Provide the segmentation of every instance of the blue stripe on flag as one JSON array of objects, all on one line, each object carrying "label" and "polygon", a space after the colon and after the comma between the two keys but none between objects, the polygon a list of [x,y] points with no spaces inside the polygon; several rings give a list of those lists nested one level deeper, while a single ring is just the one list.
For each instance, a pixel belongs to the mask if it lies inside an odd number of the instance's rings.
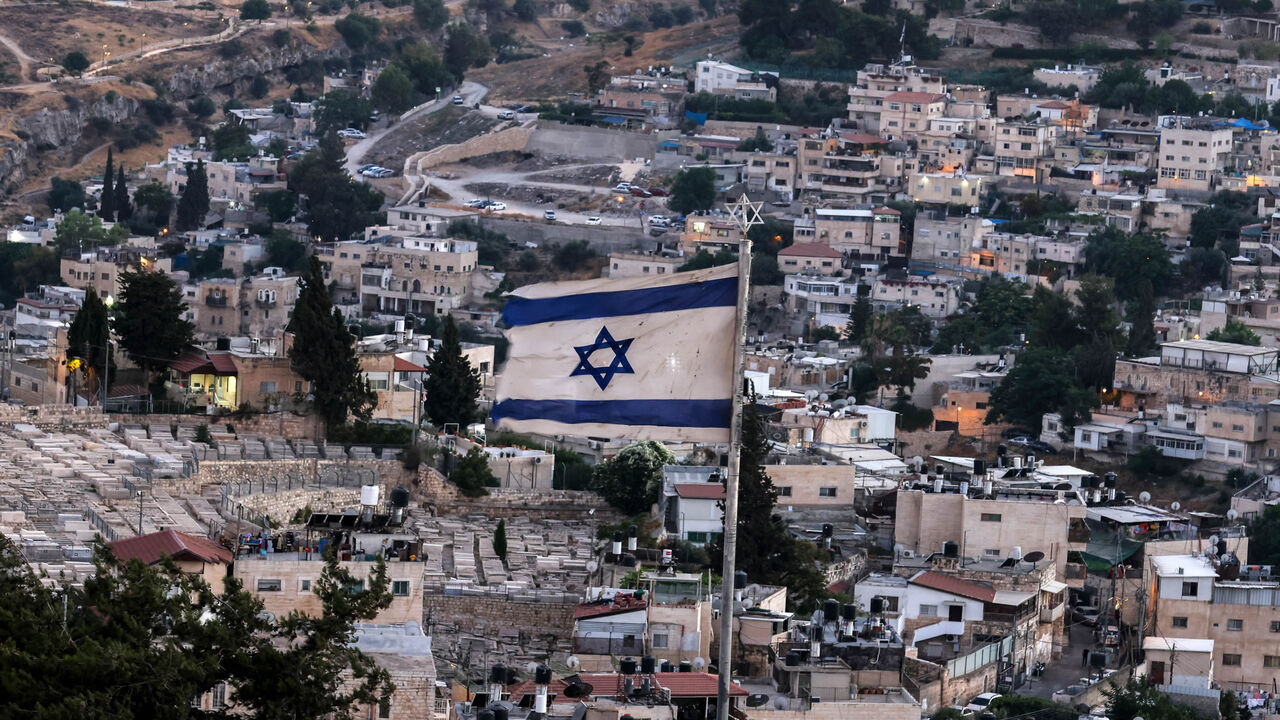
[{"label": "blue stripe on flag", "polygon": [[596,401],[507,399],[496,403],[492,410],[492,418],[495,423],[504,418],[515,420],[544,420],[570,424],[593,423],[624,425],[643,425],[673,427],[730,428],[733,402],[729,399],[674,400],[600,400]]},{"label": "blue stripe on flag", "polygon": [[585,293],[533,299],[514,297],[509,298],[503,311],[503,321],[510,327],[538,324],[547,322],[646,314],[725,306],[735,306],[737,302],[737,276],[699,282],[621,291]]}]

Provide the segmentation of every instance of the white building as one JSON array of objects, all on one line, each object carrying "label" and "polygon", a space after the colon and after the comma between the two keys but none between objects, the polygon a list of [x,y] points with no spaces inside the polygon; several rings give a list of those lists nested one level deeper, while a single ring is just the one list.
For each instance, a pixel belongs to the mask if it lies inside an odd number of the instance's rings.
[{"label": "white building", "polygon": [[712,94],[733,96],[738,99],[766,99],[772,102],[776,100],[776,90],[757,79],[761,74],[723,62],[711,60],[705,60],[696,63],[694,88],[696,93],[707,92]]},{"label": "white building", "polygon": [[723,513],[718,504],[726,497],[720,468],[713,466],[665,466],[663,470],[663,486],[659,501],[659,511],[664,527],[664,533],[696,545],[703,545],[716,540],[723,534]]}]

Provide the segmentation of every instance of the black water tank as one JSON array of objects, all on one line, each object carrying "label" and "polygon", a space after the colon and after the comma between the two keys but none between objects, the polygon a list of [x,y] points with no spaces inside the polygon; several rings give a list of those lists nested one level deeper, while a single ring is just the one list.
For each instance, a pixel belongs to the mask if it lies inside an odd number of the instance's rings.
[{"label": "black water tank", "polygon": [[637,664],[635,658],[623,658],[620,662],[620,670],[622,675],[632,675],[636,674],[637,668]]},{"label": "black water tank", "polygon": [[879,614],[884,612],[884,600],[880,597],[872,597],[870,601],[870,612],[874,614]]},{"label": "black water tank", "polygon": [[935,474],[941,476],[945,475],[945,466],[942,464],[937,464],[935,467]]},{"label": "black water tank", "polygon": [[948,541],[943,543],[943,556],[949,558],[959,558],[959,548],[958,544],[952,541]]},{"label": "black water tank", "polygon": [[490,675],[490,684],[505,684],[506,680],[506,669],[501,663],[492,665]]},{"label": "black water tank", "polygon": [[1216,554],[1222,555],[1227,553],[1227,544],[1226,540],[1220,539],[1216,546]]},{"label": "black water tank", "polygon": [[659,667],[661,672],[667,673],[673,671],[675,667],[671,662],[667,660],[662,660]]},{"label": "black water tank", "polygon": [[656,669],[656,661],[654,657],[650,655],[646,655],[641,658],[641,673],[646,675],[653,674]]},{"label": "black water tank", "polygon": [[832,598],[824,601],[823,606],[823,617],[825,622],[834,622],[839,616],[840,608],[840,604],[838,600]]},{"label": "black water tank", "polygon": [[681,661],[679,664],[679,672],[683,673],[687,673],[692,672],[692,666],[691,662],[687,661]]},{"label": "black water tank", "polygon": [[505,685],[513,685],[519,680],[517,668],[513,667],[507,667],[506,670]]},{"label": "black water tank", "polygon": [[982,459],[975,459],[973,462],[973,468],[972,475],[976,478],[981,478],[985,476],[986,470],[986,462]]},{"label": "black water tank", "polygon": [[404,508],[408,506],[410,495],[408,490],[403,487],[395,487],[390,494],[390,503],[394,507]]},{"label": "black water tank", "polygon": [[742,570],[737,570],[734,575],[734,589],[745,589],[748,583],[748,574]]},{"label": "black water tank", "polygon": [[549,685],[552,680],[552,670],[548,666],[539,664],[535,670],[535,684],[540,685]]},{"label": "black water tank", "polygon": [[481,709],[476,715],[476,720],[495,720],[495,715],[493,711],[488,709]]},{"label": "black water tank", "polygon": [[1104,475],[1106,482],[1106,486],[1109,488],[1116,488],[1117,474],[1113,472],[1109,472]]},{"label": "black water tank", "polygon": [[509,712],[506,706],[502,704],[496,704],[490,707],[494,717],[494,720],[509,720]]},{"label": "black water tank", "polygon": [[785,665],[791,667],[795,667],[800,665],[800,655],[796,652],[788,652],[785,657]]},{"label": "black water tank", "polygon": [[227,351],[231,350],[230,337],[218,337],[216,340],[216,350],[221,351]]},{"label": "black water tank", "polygon": [[857,614],[857,606],[853,603],[847,603],[842,606],[841,616],[843,620],[850,621],[856,620]]},{"label": "black water tank", "polygon": [[822,536],[828,538],[833,537],[834,533],[834,528],[833,524],[829,523],[824,523],[822,526]]}]

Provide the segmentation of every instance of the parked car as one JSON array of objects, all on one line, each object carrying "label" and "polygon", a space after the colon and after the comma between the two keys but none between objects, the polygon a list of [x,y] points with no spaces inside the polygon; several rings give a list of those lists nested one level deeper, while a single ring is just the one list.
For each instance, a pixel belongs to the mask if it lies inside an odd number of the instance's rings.
[{"label": "parked car", "polygon": [[590,216],[586,218],[585,224],[591,226],[596,226],[601,224],[601,218],[597,216]]},{"label": "parked car", "polygon": [[669,192],[665,188],[659,187],[651,187],[647,190],[652,196],[659,197],[665,197],[669,195]]},{"label": "parked car", "polygon": [[452,98],[451,102],[455,105],[463,105],[465,101],[463,97],[459,94],[455,94]]},{"label": "parked car", "polygon": [[647,190],[643,188],[637,187],[630,187],[630,194],[637,197],[647,198],[652,197],[652,194]]},{"label": "parked car", "polygon": [[498,119],[509,120],[515,118],[515,113],[509,110],[505,110],[498,113]]},{"label": "parked car", "polygon": [[556,221],[556,212],[553,210],[545,210],[544,213],[544,219],[548,221]]},{"label": "parked car", "polygon": [[338,137],[351,138],[365,138],[366,134],[361,130],[354,128],[346,128],[337,132]]},{"label": "parked car", "polygon": [[471,199],[465,203],[465,206],[471,208],[482,209],[486,207],[489,201],[482,199]]},{"label": "parked car", "polygon": [[989,692],[980,694],[971,700],[964,708],[978,712],[986,711],[992,701],[1002,696],[998,693]]},{"label": "parked car", "polygon": [[364,171],[378,167],[376,164],[366,164],[358,168],[358,172],[363,173]]},{"label": "parked car", "polygon": [[490,211],[503,211],[507,209],[507,205],[503,202],[497,201],[489,201],[487,204],[487,209]]},{"label": "parked car", "polygon": [[653,215],[648,218],[648,221],[651,225],[666,226],[670,225],[670,221],[665,215]]},{"label": "parked car", "polygon": [[626,182],[621,182],[614,186],[613,191],[618,192],[629,192],[632,188],[631,184]]},{"label": "parked car", "polygon": [[1073,618],[1078,622],[1091,627],[1097,625],[1100,615],[1098,609],[1088,606],[1076,606],[1072,611]]}]

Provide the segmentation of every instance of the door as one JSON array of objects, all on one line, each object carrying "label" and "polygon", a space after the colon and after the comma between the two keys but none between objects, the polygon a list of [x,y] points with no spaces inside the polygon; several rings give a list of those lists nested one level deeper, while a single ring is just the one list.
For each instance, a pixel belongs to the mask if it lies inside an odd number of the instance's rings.
[{"label": "door", "polygon": [[948,621],[958,622],[963,621],[963,605],[948,605]]},{"label": "door", "polygon": [[1150,661],[1150,683],[1154,685],[1165,685],[1165,663],[1161,661]]}]

